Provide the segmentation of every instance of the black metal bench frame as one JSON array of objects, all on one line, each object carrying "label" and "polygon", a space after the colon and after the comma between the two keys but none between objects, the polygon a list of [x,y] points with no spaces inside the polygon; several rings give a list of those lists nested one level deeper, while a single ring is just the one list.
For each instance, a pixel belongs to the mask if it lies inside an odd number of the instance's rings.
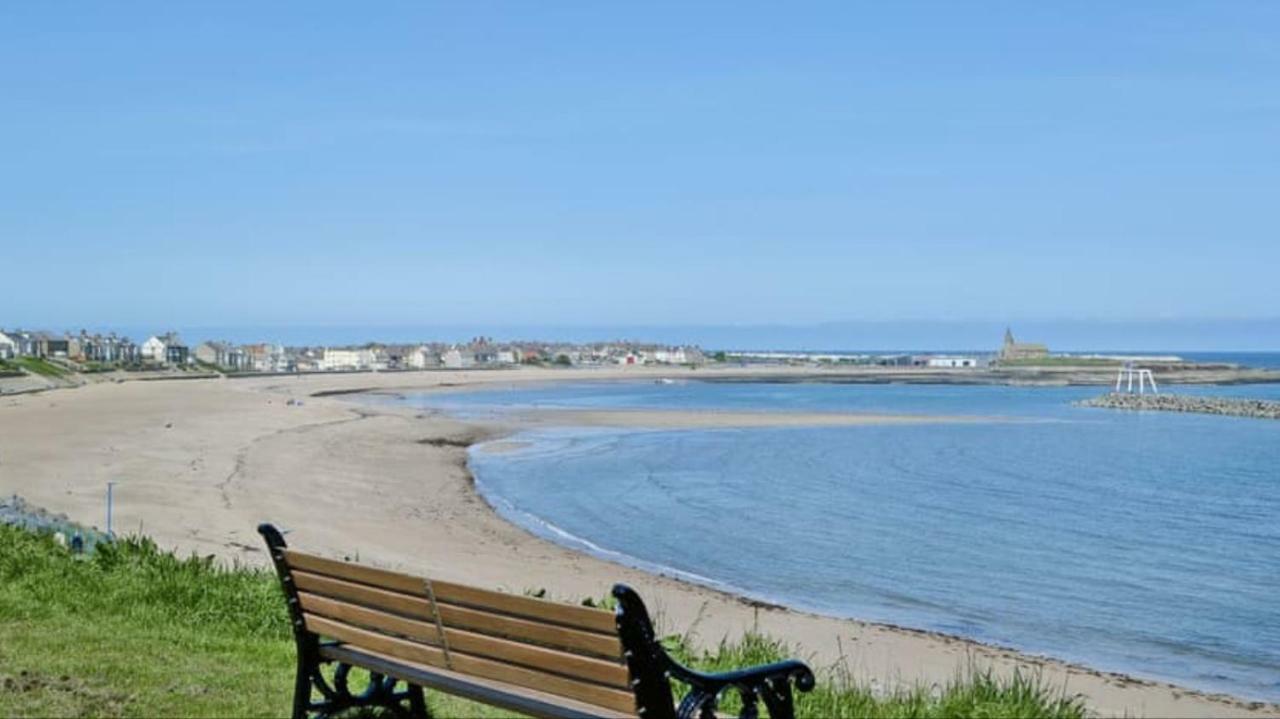
[{"label": "black metal bench frame", "polygon": [[[493,682],[470,680],[467,676],[447,671],[426,671],[344,646],[337,642],[322,642],[319,636],[307,630],[296,589],[283,553],[287,545],[281,533],[269,523],[257,527],[264,539],[284,590],[297,648],[297,666],[292,713],[294,719],[331,715],[357,707],[380,707],[402,716],[421,718],[429,717],[422,688],[429,687],[484,703],[537,716],[556,717],[592,717],[592,712],[554,701],[527,696],[527,692],[506,692]],[[724,673],[703,673],[684,666],[669,656],[656,635],[642,598],[626,585],[615,584],[611,592],[616,601],[616,624],[635,697],[637,715],[646,719],[714,719],[722,696],[735,691],[743,701],[739,719],[757,719],[759,703],[764,702],[772,719],[794,719],[793,685],[800,691],[812,690],[816,679],[807,665],[795,659]],[[365,690],[357,694],[350,691],[348,676],[354,666],[367,671],[371,677]],[[677,706],[671,683],[673,679],[691,687]],[[333,680],[327,680],[321,670],[329,664],[335,665]],[[320,694],[320,701],[312,701],[313,692]],[[396,689],[402,681],[406,688]]]}]

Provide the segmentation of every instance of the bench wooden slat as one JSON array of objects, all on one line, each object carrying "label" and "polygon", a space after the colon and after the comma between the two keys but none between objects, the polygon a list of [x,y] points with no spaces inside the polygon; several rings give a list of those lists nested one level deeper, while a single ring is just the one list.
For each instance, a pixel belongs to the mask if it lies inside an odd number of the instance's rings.
[{"label": "bench wooden slat", "polygon": [[[628,689],[628,672],[619,660],[611,661],[585,657],[557,650],[452,628],[445,627],[445,636],[451,652],[474,654],[504,662],[524,665],[550,672],[621,688]],[[298,597],[304,611],[332,619],[402,636],[436,646],[440,645],[439,631],[434,623],[406,618],[303,592]]]},{"label": "bench wooden slat", "polygon": [[384,635],[310,613],[303,613],[304,621],[308,631],[342,641],[354,647],[433,667],[450,668],[455,671],[572,698],[621,712],[634,711],[634,699],[631,693],[620,689],[594,684],[495,660],[450,650],[449,663],[445,659],[444,652],[437,647]]},{"label": "bench wooden slat", "polygon": [[345,561],[330,559],[286,549],[284,555],[287,564],[294,569],[325,575],[349,581],[405,593],[420,594],[423,586],[423,578]]},{"label": "bench wooden slat", "polygon": [[436,666],[445,667],[444,652],[439,648],[362,629],[347,623],[330,619],[315,614],[303,613],[306,630],[316,634],[333,638],[357,647],[397,657],[409,661]]},{"label": "bench wooden slat", "polygon": [[619,712],[555,695],[420,664],[413,663],[372,652],[354,649],[345,645],[322,647],[320,653],[325,658],[364,667],[414,684],[482,702],[489,705],[531,716],[552,719],[590,719],[602,717],[609,719],[635,718],[634,709]]},{"label": "bench wooden slat", "polygon": [[616,620],[613,613],[603,610],[486,590],[453,583],[433,580],[432,587],[437,601],[519,616],[606,634],[616,634]]},{"label": "bench wooden slat", "polygon": [[418,619],[434,621],[430,601],[423,595],[409,595],[300,571],[293,571],[292,576],[296,587],[301,591],[341,599],[352,604],[385,611]]},{"label": "bench wooden slat", "polygon": [[440,644],[438,627],[431,621],[409,618],[347,603],[306,592],[300,592],[298,596],[304,612],[361,627],[398,635],[436,646]]},{"label": "bench wooden slat", "polygon": [[[439,607],[441,622],[447,626],[536,643],[607,658],[621,658],[621,645],[615,634],[606,635],[470,608],[440,603]],[[434,621],[429,600],[423,596],[413,596],[329,577],[296,570],[291,574],[299,591],[340,599],[349,603],[423,620]]]},{"label": "bench wooden slat", "polygon": [[493,659],[507,663],[522,665],[544,671],[624,689],[629,688],[629,675],[625,666],[618,662],[585,657],[556,650],[460,630],[445,628],[449,650],[455,654],[464,653]]},{"label": "bench wooden slat", "polygon": [[592,684],[490,659],[452,652],[451,657],[454,670],[525,687],[569,697],[619,711],[635,711],[635,701],[632,693],[615,688]]},{"label": "bench wooden slat", "polygon": [[447,626],[515,639],[559,648],[579,653],[613,659],[621,659],[622,648],[616,634],[606,635],[551,624],[447,604],[441,602],[438,606],[442,623]]}]

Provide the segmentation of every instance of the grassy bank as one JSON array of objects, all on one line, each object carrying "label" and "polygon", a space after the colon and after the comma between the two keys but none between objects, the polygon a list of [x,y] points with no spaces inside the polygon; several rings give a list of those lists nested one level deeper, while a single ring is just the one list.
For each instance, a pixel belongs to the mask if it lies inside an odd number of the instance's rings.
[{"label": "grassy bank", "polygon": [[[0,716],[284,716],[289,710],[294,654],[282,598],[274,575],[255,570],[223,568],[200,558],[180,559],[157,548],[147,540],[130,540],[98,549],[91,557],[75,557],[48,538],[0,525]],[[1081,717],[1082,705],[1025,677],[1002,681],[976,672],[948,686],[879,697],[834,672],[823,672],[817,690],[798,698],[801,717]],[[771,661],[794,654],[787,646],[765,637],[753,635],[707,650],[695,650],[683,637],[668,638],[668,645],[687,662],[706,668],[721,669]],[[503,716],[498,711],[428,691],[430,705],[436,717]]]},{"label": "grassy bank", "polygon": [[33,357],[20,357],[8,360],[8,363],[14,367],[23,369],[31,373],[50,378],[63,378],[69,374],[68,370],[47,360]]},{"label": "grassy bank", "polygon": [[1004,359],[998,360],[996,367],[1038,368],[1037,367],[1062,369],[1073,368],[1091,369],[1106,367],[1118,367],[1123,364],[1123,360],[1109,358],[1087,357],[1042,357],[1040,358]]}]

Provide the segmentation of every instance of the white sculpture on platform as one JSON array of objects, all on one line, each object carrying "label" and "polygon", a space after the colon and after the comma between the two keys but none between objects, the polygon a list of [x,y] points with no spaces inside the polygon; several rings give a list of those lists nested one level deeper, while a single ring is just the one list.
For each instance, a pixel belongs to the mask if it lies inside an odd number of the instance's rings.
[{"label": "white sculpture on platform", "polygon": [[1127,380],[1127,387],[1126,391],[1130,393],[1134,392],[1134,378],[1138,379],[1138,394],[1145,394],[1145,383],[1149,381],[1153,394],[1158,394],[1158,389],[1151,370],[1135,368],[1132,362],[1127,362],[1119,369],[1115,388],[1115,392],[1121,392],[1122,384]]}]

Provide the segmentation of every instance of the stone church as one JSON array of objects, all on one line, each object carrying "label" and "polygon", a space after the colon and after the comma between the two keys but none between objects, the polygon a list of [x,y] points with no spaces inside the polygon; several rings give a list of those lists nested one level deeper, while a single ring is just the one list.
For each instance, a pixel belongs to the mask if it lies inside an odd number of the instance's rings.
[{"label": "stone church", "polygon": [[1010,329],[1006,328],[1003,345],[1000,354],[1000,360],[1011,360],[1034,359],[1047,357],[1049,353],[1047,346],[1043,344],[1033,343],[1020,343],[1016,341]]}]

